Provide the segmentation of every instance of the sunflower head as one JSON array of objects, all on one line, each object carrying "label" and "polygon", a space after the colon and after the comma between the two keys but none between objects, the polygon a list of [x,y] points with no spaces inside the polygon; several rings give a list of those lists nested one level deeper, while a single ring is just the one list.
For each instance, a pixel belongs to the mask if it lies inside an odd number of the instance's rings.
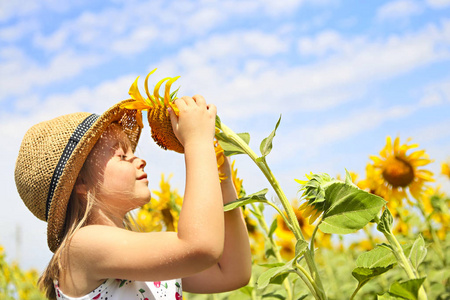
[{"label": "sunflower head", "polygon": [[441,174],[447,176],[450,180],[450,162],[443,162],[441,165]]},{"label": "sunflower head", "polygon": [[311,224],[327,209],[329,205],[326,201],[325,192],[327,185],[337,181],[324,173],[322,174],[305,175],[309,179],[305,181],[295,179],[299,184],[300,182],[301,186],[300,191],[303,191],[302,197],[307,201],[299,207],[299,211],[303,211],[303,215],[305,218],[309,218],[309,224]]},{"label": "sunflower head", "polygon": [[[148,77],[156,71],[156,68],[147,75],[144,86],[146,92],[147,98],[144,98],[139,91],[137,84],[139,76],[135,81],[130,88],[129,94],[134,101],[124,104],[123,107],[129,109],[137,109],[139,112],[144,110],[148,112],[147,116],[149,124],[151,128],[151,135],[155,142],[162,148],[166,150],[172,150],[180,153],[184,153],[184,148],[175,135],[173,131],[168,109],[170,107],[178,117],[179,110],[174,103],[176,99],[177,90],[171,93],[170,90],[172,84],[180,77],[168,77],[161,80],[157,83],[152,94],[150,94],[148,87]],[[161,85],[166,81],[164,96],[160,96],[159,92]],[[142,125],[142,117],[138,120]]]},{"label": "sunflower head", "polygon": [[428,157],[424,150],[419,150],[407,153],[410,150],[418,147],[417,143],[408,145],[409,140],[404,144],[400,144],[400,140],[397,136],[393,142],[388,135],[385,146],[380,152],[380,156],[370,156],[373,162],[371,169],[371,175],[374,182],[373,186],[376,188],[375,193],[382,196],[387,200],[395,200],[400,201],[404,198],[408,199],[407,190],[414,198],[419,199],[427,182],[434,181],[432,177],[432,172],[419,168],[433,162]]}]

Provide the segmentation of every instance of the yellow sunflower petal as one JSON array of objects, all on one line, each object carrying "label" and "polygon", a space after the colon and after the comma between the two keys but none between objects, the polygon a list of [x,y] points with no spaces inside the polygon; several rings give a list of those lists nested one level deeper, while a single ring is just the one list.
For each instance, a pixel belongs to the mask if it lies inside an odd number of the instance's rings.
[{"label": "yellow sunflower petal", "polygon": [[177,76],[177,77],[172,78],[166,83],[165,88],[164,99],[164,103],[167,107],[168,106],[171,99],[170,95],[170,91],[171,85],[181,76]]},{"label": "yellow sunflower petal", "polygon": [[306,184],[308,181],[309,180],[304,180],[294,179],[296,182],[302,185]]},{"label": "yellow sunflower petal", "polygon": [[398,153],[399,151],[400,140],[399,137],[396,137],[394,141],[393,148],[394,153]]},{"label": "yellow sunflower petal", "polygon": [[166,81],[172,78],[170,77],[166,77],[159,81],[155,86],[153,95],[155,99],[158,104],[159,106],[160,104],[160,96],[159,91],[162,84]]},{"label": "yellow sunflower petal", "polygon": [[144,126],[142,118],[142,113],[139,109],[136,113],[135,118],[136,116],[136,121],[139,127],[141,128],[145,127]]},{"label": "yellow sunflower petal", "polygon": [[432,160],[428,159],[419,159],[414,161],[414,165],[417,167],[418,166],[423,166],[428,164],[432,162]]},{"label": "yellow sunflower petal", "polygon": [[375,162],[373,163],[377,166],[383,165],[384,164],[384,160],[383,160],[377,156],[375,155],[370,155],[369,158]]},{"label": "yellow sunflower petal", "polygon": [[309,220],[309,224],[311,224],[315,222],[318,217],[322,214],[322,211],[318,210],[316,210],[315,213],[310,216]]},{"label": "yellow sunflower petal", "polygon": [[392,153],[392,141],[390,136],[387,136],[386,141],[385,152],[388,154]]},{"label": "yellow sunflower petal", "polygon": [[302,215],[304,218],[308,218],[315,210],[313,206],[312,205],[308,205],[310,206],[307,206],[305,210],[303,211]]},{"label": "yellow sunflower petal", "polygon": [[417,150],[419,151],[412,152],[412,153],[408,155],[408,159],[410,160],[414,160],[419,158],[425,154],[425,150]]},{"label": "yellow sunflower petal", "polygon": [[156,68],[153,70],[146,76],[144,85],[146,93],[150,102],[153,102],[151,103],[156,104],[155,101],[154,96],[149,93],[148,86],[148,80],[149,76],[153,74],[157,69]]},{"label": "yellow sunflower petal", "polygon": [[142,104],[147,106],[147,108],[151,107],[150,103],[149,103],[144,99],[140,93],[137,85],[139,77],[138,76],[130,88],[129,93],[129,94],[132,98],[133,99]]}]

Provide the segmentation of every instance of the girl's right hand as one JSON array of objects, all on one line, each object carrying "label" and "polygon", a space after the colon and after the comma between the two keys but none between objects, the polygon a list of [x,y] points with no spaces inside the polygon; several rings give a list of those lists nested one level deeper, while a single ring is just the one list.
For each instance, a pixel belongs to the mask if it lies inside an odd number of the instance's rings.
[{"label": "girl's right hand", "polygon": [[178,139],[185,148],[192,144],[193,145],[207,141],[208,143],[212,143],[215,132],[215,119],[217,110],[215,105],[206,103],[205,99],[201,95],[196,95],[192,97],[185,96],[174,100],[179,110],[179,116],[177,117],[173,111],[169,110],[171,120],[174,133]]}]

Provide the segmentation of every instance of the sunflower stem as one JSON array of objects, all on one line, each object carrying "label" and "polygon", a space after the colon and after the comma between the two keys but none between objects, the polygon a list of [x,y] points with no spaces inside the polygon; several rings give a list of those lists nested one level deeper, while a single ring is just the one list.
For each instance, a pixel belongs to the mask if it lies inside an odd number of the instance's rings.
[{"label": "sunflower stem", "polygon": [[[284,262],[281,256],[279,249],[276,244],[271,235],[270,237],[269,234],[270,230],[264,218],[257,218],[258,222],[265,232],[268,239],[274,252],[276,258],[278,262],[282,263]],[[293,296],[291,288],[291,284],[289,279],[288,277],[284,280],[283,284],[286,290],[287,298],[287,299],[292,300]],[[263,215],[260,209],[253,203],[251,205],[253,210],[258,214],[262,216],[264,216]]]},{"label": "sunflower stem", "polygon": [[[394,256],[395,256],[398,262],[399,266],[403,268],[409,279],[417,279],[418,277],[408,258],[406,256],[400,244],[391,230],[383,232],[383,233],[390,244],[392,248]],[[418,300],[424,300],[428,299],[423,286],[419,287],[419,295]]]},{"label": "sunflower stem", "polygon": [[322,222],[322,220],[321,218],[317,225],[314,229],[314,230],[311,237],[310,246],[310,251],[312,252],[312,256],[314,259],[314,250],[315,236],[319,227],[319,226]]},{"label": "sunflower stem", "polygon": [[304,281],[314,298],[318,299],[322,299],[319,295],[318,290],[319,290],[315,282],[308,272],[296,261],[295,262],[296,267],[297,269],[295,271],[298,276]]},{"label": "sunflower stem", "polygon": [[[266,162],[265,157],[259,157],[250,147],[246,142],[227,126],[221,123],[222,132],[232,141],[237,145],[251,158],[264,174],[279,198],[287,215],[289,222],[292,226],[293,232],[297,240],[305,240],[293,209],[275,177]],[[310,249],[306,249],[304,256],[312,276],[313,280],[317,286],[318,299],[326,300],[327,299],[319,273]]]}]

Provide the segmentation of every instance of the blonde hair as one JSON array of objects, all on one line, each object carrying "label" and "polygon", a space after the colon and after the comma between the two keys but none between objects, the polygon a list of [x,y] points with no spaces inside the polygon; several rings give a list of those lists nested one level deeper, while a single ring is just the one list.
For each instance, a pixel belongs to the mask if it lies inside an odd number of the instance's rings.
[{"label": "blonde hair", "polygon": [[[67,209],[61,245],[55,252],[48,265],[39,279],[38,285],[48,299],[52,300],[56,299],[56,292],[54,286],[54,280],[59,280],[61,274],[61,270],[67,268],[69,258],[68,251],[71,240],[77,231],[84,226],[88,225],[89,217],[93,207],[98,206],[106,207],[96,200],[96,192],[101,186],[101,180],[103,173],[101,169],[99,170],[95,157],[99,151],[105,149],[97,149],[99,144],[97,142],[83,165],[71,194]],[[130,212],[128,213],[123,221],[124,227],[129,230],[136,231],[141,231]],[[102,135],[100,139],[104,137],[105,132],[111,130],[114,132],[122,131],[121,126],[114,123],[111,123]],[[131,146],[130,142],[125,140],[119,140],[118,146],[126,150]],[[85,194],[81,194],[77,192],[77,187],[80,183],[85,184],[87,188]]]}]

